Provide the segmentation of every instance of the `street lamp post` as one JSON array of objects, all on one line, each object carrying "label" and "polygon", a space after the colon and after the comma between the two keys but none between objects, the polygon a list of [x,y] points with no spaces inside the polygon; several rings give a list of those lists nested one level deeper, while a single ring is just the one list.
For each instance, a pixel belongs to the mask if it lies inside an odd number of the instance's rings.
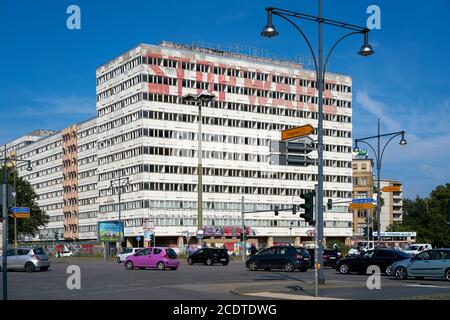
[{"label": "street lamp post", "polygon": [[[358,54],[365,56],[369,56],[375,53],[368,42],[368,37],[369,29],[339,21],[328,19],[322,17],[322,0],[319,0],[319,5],[318,16],[300,13],[272,7],[266,8],[268,20],[266,25],[261,33],[262,36],[269,37],[273,37],[279,34],[276,30],[272,22],[272,15],[278,16],[284,19],[292,25],[301,35],[306,42],[311,53],[314,64],[316,74],[318,93],[318,183],[318,194],[316,195],[318,203],[323,203],[323,108],[323,96],[324,80],[328,61],[331,54],[337,45],[343,40],[352,35],[359,34],[364,34],[364,43]],[[324,24],[349,30],[352,31],[337,40],[328,52],[323,64],[323,26]],[[315,53],[309,40],[301,29],[289,17],[310,21],[318,23],[318,52],[317,59]],[[322,265],[323,255],[323,207],[321,204],[318,208],[316,222],[318,225],[318,231],[317,235],[318,239],[318,258],[317,262]],[[323,268],[319,268],[319,284],[325,283]]]},{"label": "street lamp post", "polygon": [[202,175],[203,171],[202,164],[202,104],[206,104],[211,101],[215,100],[215,95],[208,93],[203,93],[196,95],[192,94],[188,94],[183,97],[183,101],[190,102],[194,102],[198,107],[198,166],[197,170],[198,178],[198,184],[197,188],[198,190],[198,194],[197,213],[198,211],[197,220],[197,229],[202,231],[203,227],[203,213],[202,202],[203,204],[202,195],[203,188],[202,179]]},{"label": "street lamp post", "polygon": [[[122,178],[121,175],[121,169],[119,169],[119,174],[117,179],[110,182],[110,187],[112,188],[116,188],[118,193],[118,202],[119,200],[118,207],[119,205],[118,209],[119,229],[120,227],[119,234],[120,243],[119,246],[120,252],[122,252],[123,237],[121,215],[121,200],[122,188],[127,185],[129,184],[129,179],[128,177]],[[109,248],[106,249],[109,250]]]},{"label": "street lamp post", "polygon": [[8,194],[7,196],[8,191],[7,166],[7,162],[9,161],[24,162],[28,164],[26,170],[31,171],[31,160],[16,160],[14,156],[14,158],[7,157],[7,150],[5,144],[4,149],[4,158],[0,160],[3,161],[3,184],[2,188],[3,194],[2,205],[3,227],[3,254],[2,265],[3,287],[3,300],[7,300],[8,293],[7,286],[7,262],[8,240]]},{"label": "street lamp post", "polygon": [[[400,145],[406,145],[407,143],[405,139],[405,131],[401,131],[383,134],[380,134],[380,120],[378,117],[377,122],[377,135],[358,139],[355,139],[355,145],[354,152],[359,152],[358,143],[363,143],[367,145],[371,148],[374,153],[376,161],[377,171],[377,227],[378,237],[377,242],[380,243],[381,239],[381,191],[380,186],[381,176],[382,158],[385,150],[388,144],[396,137],[401,135]],[[377,139],[377,152],[373,147],[367,140],[371,140],[372,139]],[[381,138],[390,136],[390,138],[381,149]]]}]

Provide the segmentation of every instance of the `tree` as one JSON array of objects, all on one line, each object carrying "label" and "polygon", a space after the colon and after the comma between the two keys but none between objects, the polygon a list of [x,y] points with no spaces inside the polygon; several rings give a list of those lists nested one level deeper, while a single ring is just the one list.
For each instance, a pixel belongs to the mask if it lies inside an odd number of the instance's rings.
[{"label": "tree", "polygon": [[[30,207],[30,218],[26,219],[17,219],[17,233],[18,239],[21,235],[36,236],[40,227],[44,227],[48,223],[49,219],[48,215],[39,207],[36,201],[38,197],[29,182],[22,178],[16,176],[16,202],[18,207]],[[10,217],[8,220],[8,235],[11,242],[14,237],[14,219]],[[8,168],[8,183],[13,186],[13,171]],[[1,180],[3,182],[3,167],[0,174]],[[12,204],[7,204],[11,207],[12,207]]]},{"label": "tree", "polygon": [[428,198],[421,198],[417,196],[415,200],[404,199],[403,208],[403,221],[401,225],[392,225],[388,227],[388,231],[417,231],[417,236],[416,241],[419,242],[431,243],[434,247],[448,247],[450,244],[450,227],[447,220],[448,218],[448,199],[450,199],[450,182],[445,185],[440,185],[433,190]]}]

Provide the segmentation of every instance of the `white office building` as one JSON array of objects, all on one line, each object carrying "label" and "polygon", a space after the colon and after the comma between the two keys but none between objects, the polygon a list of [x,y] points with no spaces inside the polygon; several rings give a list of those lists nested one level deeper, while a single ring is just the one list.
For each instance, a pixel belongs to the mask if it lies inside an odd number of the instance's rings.
[{"label": "white office building", "polygon": [[[159,45],[140,45],[97,68],[97,117],[65,129],[16,150],[19,158],[32,160],[33,172],[18,167],[19,174],[29,180],[39,195],[39,204],[50,215],[50,223],[40,234],[62,233],[65,239],[94,240],[97,236],[97,221],[118,220],[119,207],[117,189],[111,187],[112,181],[127,179],[121,195],[121,219],[125,224],[125,236],[128,245],[135,244],[138,236],[142,237],[144,220],[154,221],[157,241],[160,245],[181,244],[185,232],[196,233],[197,227],[198,106],[182,100],[185,94],[213,93],[217,99],[202,106],[203,208],[204,241],[220,243],[238,241],[229,230],[241,225],[241,201],[244,196],[245,211],[268,210],[264,212],[245,214],[245,225],[251,229],[250,237],[261,244],[311,241],[307,231],[313,229],[298,216],[285,210],[275,217],[273,208],[289,208],[302,202],[299,195],[314,189],[317,179],[317,165],[302,167],[273,165],[270,161],[270,141],[280,141],[281,130],[308,124],[317,127],[317,92],[314,72],[296,64],[198,47],[163,42]],[[351,199],[352,185],[352,108],[351,77],[327,72],[324,97],[324,200],[342,201]],[[352,233],[352,216],[346,204],[337,204],[324,215],[324,232],[327,239],[348,240]],[[317,160],[317,151],[308,155]],[[316,129],[310,138],[317,140]]]}]

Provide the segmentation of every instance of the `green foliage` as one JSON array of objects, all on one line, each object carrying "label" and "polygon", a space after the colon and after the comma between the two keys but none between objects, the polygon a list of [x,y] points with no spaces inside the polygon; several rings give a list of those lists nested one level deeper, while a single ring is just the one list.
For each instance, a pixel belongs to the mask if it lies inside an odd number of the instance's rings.
[{"label": "green foliage", "polygon": [[[43,227],[48,223],[49,219],[48,215],[44,211],[40,209],[36,201],[38,197],[29,182],[20,177],[16,177],[16,181],[17,207],[29,207],[30,211],[31,217],[27,219],[17,219],[17,233],[18,239],[22,235],[34,236],[38,233],[39,227]],[[14,219],[9,217],[8,222],[8,233],[10,241],[13,241],[14,237]],[[8,183],[13,186],[14,179],[12,170],[8,169]],[[3,181],[3,167],[0,174],[0,181]],[[10,208],[14,204],[8,204]]]},{"label": "green foliage", "polygon": [[418,197],[414,200],[405,199],[403,203],[403,223],[400,225],[393,225],[389,226],[387,231],[416,231],[417,235],[416,242],[430,243],[436,247],[450,247],[450,227],[448,223],[448,199],[450,199],[450,182],[445,185],[441,185],[437,187],[431,192],[429,197],[425,198]]}]

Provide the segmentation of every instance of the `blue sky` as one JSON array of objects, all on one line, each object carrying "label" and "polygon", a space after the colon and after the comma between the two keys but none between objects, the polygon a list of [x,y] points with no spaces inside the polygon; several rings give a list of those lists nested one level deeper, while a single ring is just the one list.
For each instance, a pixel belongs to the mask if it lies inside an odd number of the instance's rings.
[{"label": "blue sky", "polygon": [[[264,7],[271,6],[312,14],[317,14],[317,0],[273,0],[183,1],[177,0],[155,1],[114,1],[98,0],[19,1],[5,0],[0,2],[1,75],[0,80],[0,142],[3,143],[37,128],[58,129],[95,116],[95,68],[139,43],[156,44],[163,40],[189,44],[196,41],[226,46],[235,43],[263,48],[281,56],[308,55],[307,46],[290,25],[274,16],[274,23],[281,35],[270,40],[259,35],[266,19]],[[356,54],[361,44],[361,37],[349,38],[335,50],[328,67],[331,71],[348,74],[353,77],[353,121],[355,138],[376,134],[376,117],[382,120],[382,132],[406,130],[408,145],[401,147],[393,141],[385,151],[382,177],[402,180],[406,197],[425,196],[437,185],[450,182],[450,79],[448,74],[450,70],[450,18],[450,4],[449,0],[413,1],[324,0],[324,16],[364,26],[368,17],[367,6],[375,4],[381,8],[381,30],[373,30],[369,36],[376,53],[373,57],[363,58]],[[71,3],[81,7],[81,30],[67,30],[66,25],[66,9]],[[325,28],[325,49],[341,34],[340,30]],[[302,28],[315,43],[317,27],[313,24],[301,21]]]}]

